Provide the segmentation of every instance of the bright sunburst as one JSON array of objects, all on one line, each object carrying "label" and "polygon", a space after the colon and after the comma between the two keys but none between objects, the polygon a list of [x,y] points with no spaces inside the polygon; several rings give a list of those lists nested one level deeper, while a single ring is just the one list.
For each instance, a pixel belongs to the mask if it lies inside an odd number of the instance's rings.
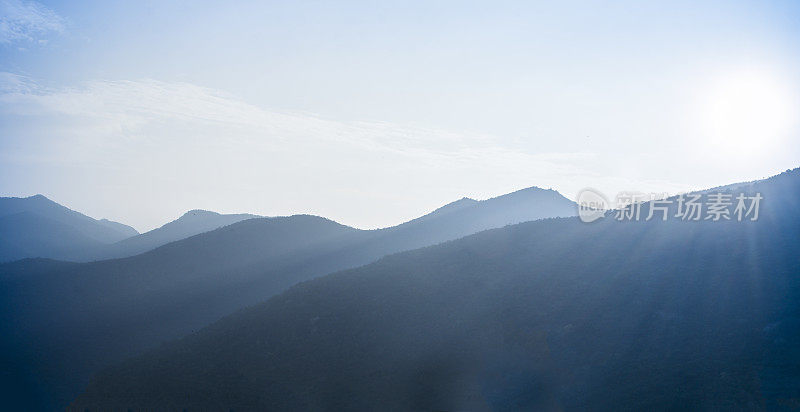
[{"label": "bright sunburst", "polygon": [[727,155],[743,155],[767,153],[777,149],[779,145],[792,131],[798,111],[791,90],[792,85],[766,70],[744,70],[730,73],[720,77],[712,84],[703,100],[701,127],[703,135],[712,149]]}]

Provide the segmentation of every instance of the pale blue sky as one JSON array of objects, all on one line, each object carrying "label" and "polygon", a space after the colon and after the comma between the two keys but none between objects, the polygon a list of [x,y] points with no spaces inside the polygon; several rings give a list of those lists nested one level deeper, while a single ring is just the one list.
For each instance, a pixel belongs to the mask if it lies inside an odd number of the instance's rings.
[{"label": "pale blue sky", "polygon": [[144,231],[193,208],[272,215],[309,212],[363,228],[396,224],[463,196],[484,198],[532,185],[551,187],[570,197],[589,185],[612,194],[619,190],[672,192],[758,178],[800,165],[800,6],[795,2],[427,2],[40,2],[0,0],[0,196],[41,193],[89,215],[125,221]]}]

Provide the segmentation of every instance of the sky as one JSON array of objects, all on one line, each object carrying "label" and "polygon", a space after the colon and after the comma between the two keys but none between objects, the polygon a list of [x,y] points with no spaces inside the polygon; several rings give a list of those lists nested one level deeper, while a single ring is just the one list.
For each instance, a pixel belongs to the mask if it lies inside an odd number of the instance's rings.
[{"label": "sky", "polygon": [[272,216],[311,212],[359,228],[385,227],[408,220],[465,196],[481,200],[531,186],[554,189],[571,199],[588,186],[612,196],[622,190],[671,193],[763,178],[800,165],[800,3],[788,1],[718,2],[556,2],[382,1],[202,2],[127,1],[45,2],[0,0],[0,197],[40,194],[88,215],[127,223],[141,231],[153,229],[193,209]]}]

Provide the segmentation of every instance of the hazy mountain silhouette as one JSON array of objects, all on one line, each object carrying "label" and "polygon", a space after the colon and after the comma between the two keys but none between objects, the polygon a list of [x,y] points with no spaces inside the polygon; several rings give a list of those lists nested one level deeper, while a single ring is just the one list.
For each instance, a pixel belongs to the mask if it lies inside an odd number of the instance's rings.
[{"label": "hazy mountain silhouette", "polygon": [[305,282],[252,308],[241,310],[195,333],[103,371],[74,403],[73,408],[284,410],[774,410],[795,408],[800,400],[800,229],[797,204],[800,193],[800,169],[750,185],[751,193],[763,194],[759,221],[660,221],[621,222],[608,218],[586,225],[576,218],[540,220],[483,232],[454,241],[386,257],[374,263]]},{"label": "hazy mountain silhouette", "polygon": [[479,201],[469,198],[465,197],[463,198],[445,205],[427,214],[405,223],[408,223],[426,221],[436,217],[441,216],[446,214],[473,206],[479,203]]},{"label": "hazy mountain silhouette", "polygon": [[[142,254],[126,258],[80,264],[66,264],[38,259],[0,265],[0,324],[8,326],[3,335],[2,357],[8,380],[21,387],[16,394],[39,393],[43,409],[68,404],[99,368],[161,343],[190,333],[236,310],[262,301],[299,282],[339,270],[363,265],[388,254],[450,240],[481,230],[544,217],[574,215],[575,204],[554,191],[532,188],[485,201],[459,202],[444,207],[423,218],[390,228],[369,231],[350,228],[322,218],[304,215],[272,218],[250,219],[171,243]],[[32,398],[21,397],[19,401],[29,403]]]},{"label": "hazy mountain silhouette", "polygon": [[67,260],[86,260],[106,244],[112,243],[139,234],[136,230],[128,226],[107,220],[97,220],[67,208],[41,195],[37,195],[25,198],[5,197],[0,198],[0,262],[9,261],[30,257],[44,257]]},{"label": "hazy mountain silhouette", "polygon": [[172,242],[258,216],[249,214],[223,214],[201,210],[192,210],[177,219],[151,231],[140,234],[132,227],[105,219],[96,220],[65,207],[41,195],[26,198],[0,198],[0,263],[26,258],[47,258],[78,262],[83,262],[133,256]]},{"label": "hazy mountain silhouette", "polygon": [[156,229],[125,239],[103,248],[95,257],[99,259],[108,259],[132,256],[142,253],[171,242],[187,238],[194,235],[206,232],[244,220],[262,216],[247,214],[220,214],[215,212],[202,210],[193,210],[186,213],[179,218]]},{"label": "hazy mountain silhouette", "polygon": [[483,230],[544,218],[574,216],[576,212],[576,205],[554,190],[531,187],[501,196],[482,201],[465,198],[444,206],[426,215],[395,227],[383,230],[382,237],[390,237],[406,243],[403,248],[407,249],[454,239]]}]

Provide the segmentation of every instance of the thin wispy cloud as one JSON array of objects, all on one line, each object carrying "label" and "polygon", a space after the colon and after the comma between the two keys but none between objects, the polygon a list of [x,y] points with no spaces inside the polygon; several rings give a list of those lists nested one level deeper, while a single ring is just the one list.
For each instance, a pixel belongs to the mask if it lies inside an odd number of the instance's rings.
[{"label": "thin wispy cloud", "polygon": [[[220,133],[226,134],[226,145],[245,144],[248,148],[319,144],[342,145],[374,152],[383,152],[409,156],[430,156],[472,161],[489,153],[502,153],[508,149],[491,136],[482,136],[380,122],[355,121],[351,122],[335,121],[311,114],[269,110],[244,102],[222,92],[186,83],[171,83],[152,80],[130,81],[93,81],[78,87],[53,90],[38,86],[28,78],[10,73],[0,73],[0,104],[4,113],[23,116],[60,115],[82,120],[78,129],[92,127],[93,134],[81,129],[77,134],[84,136],[96,135],[98,142],[137,140],[141,143],[163,134],[166,129],[173,133],[159,144],[175,141],[187,142],[216,141]],[[538,161],[562,161],[584,156],[573,152],[529,155]]]},{"label": "thin wispy cloud", "polygon": [[[305,212],[319,214],[361,227],[387,226],[415,216],[446,202],[466,195],[483,198],[534,185],[557,188],[569,197],[582,188],[575,185],[596,173],[598,159],[593,153],[531,153],[494,137],[381,122],[333,120],[311,114],[266,109],[217,90],[186,83],[150,80],[128,81],[91,81],[75,87],[53,89],[41,86],[27,77],[8,73],[0,74],[0,117],[20,127],[2,131],[13,137],[5,147],[0,140],[0,158],[10,171],[47,175],[41,180],[62,199],[87,191],[107,190],[109,200],[146,194],[159,199],[137,225],[143,229],[163,223],[180,210],[200,207],[223,211],[246,211],[269,215]],[[65,187],[58,186],[58,175],[74,176]]]},{"label": "thin wispy cloud", "polygon": [[40,92],[41,88],[37,83],[26,76],[5,72],[0,72],[0,94],[4,95],[17,93],[20,94],[24,94]]},{"label": "thin wispy cloud", "polygon": [[29,42],[46,42],[45,36],[61,33],[65,30],[65,19],[47,7],[35,1],[9,0],[0,0],[0,43]]},{"label": "thin wispy cloud", "polygon": [[[493,148],[491,139],[442,131],[408,127],[382,122],[345,122],[328,120],[311,114],[285,112],[262,109],[215,90],[186,83],[169,83],[152,80],[130,81],[91,81],[80,87],[51,90],[39,86],[22,76],[6,73],[0,75],[2,93],[0,100],[6,113],[20,115],[60,115],[81,120],[80,136],[94,136],[101,142],[134,140],[144,143],[164,134],[161,144],[178,141],[189,143],[215,142],[222,132],[227,138],[226,145],[242,144],[251,149],[306,144],[346,145],[372,151],[393,152],[399,154],[441,156],[467,151]],[[93,129],[93,133],[86,133],[89,126]]]}]

